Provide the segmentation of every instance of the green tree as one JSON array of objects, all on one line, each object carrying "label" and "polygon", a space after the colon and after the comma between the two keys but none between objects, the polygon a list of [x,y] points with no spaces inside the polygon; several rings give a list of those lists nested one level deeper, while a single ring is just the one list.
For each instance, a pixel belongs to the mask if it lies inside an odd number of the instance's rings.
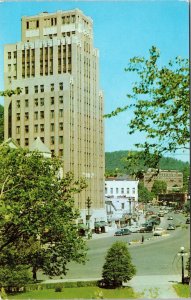
[{"label": "green tree", "polygon": [[139,202],[148,203],[150,200],[151,202],[153,198],[153,194],[150,192],[148,190],[145,186],[144,188],[144,184],[141,182],[139,182],[138,187],[138,200]]},{"label": "green tree", "polygon": [[105,174],[105,176],[106,178],[111,177],[116,177],[122,175],[122,174],[117,167],[115,170],[106,171]]},{"label": "green tree", "polygon": [[183,187],[182,191],[185,192],[189,192],[190,176],[190,166],[188,165],[189,166],[185,166],[182,171],[183,173]]},{"label": "green tree", "polygon": [[155,180],[154,182],[151,190],[152,192],[155,196],[155,197],[160,194],[166,193],[167,189],[167,183],[165,181],[159,180]]},{"label": "green tree", "polygon": [[9,90],[9,89],[4,91],[0,91],[0,96],[7,97],[11,97],[13,95],[19,95],[22,91],[23,90],[19,87],[18,87],[14,90]]},{"label": "green tree", "polygon": [[[136,73],[137,80],[132,87],[132,92],[127,95],[128,101],[128,105],[122,108],[118,108],[110,114],[105,117],[112,117],[125,110],[133,111],[133,116],[129,124],[130,129],[129,133],[132,134],[138,131],[146,133],[146,141],[143,143],[137,143],[136,146],[144,151],[144,156],[151,160],[148,167],[156,168],[162,155],[170,152],[174,152],[179,149],[188,149],[190,136],[189,129],[189,64],[188,60],[177,56],[173,62],[172,60],[165,66],[161,66],[160,61],[160,51],[153,45],[149,51],[150,55],[148,59],[144,57],[135,57],[131,58],[128,66],[124,71]],[[154,155],[155,159],[150,158],[150,153]]]},{"label": "green tree", "polygon": [[127,243],[123,242],[115,242],[110,248],[107,253],[102,273],[103,280],[107,287],[108,286],[112,286],[113,288],[120,287],[121,287],[123,282],[127,282],[129,280],[136,274],[136,270],[134,265],[132,263],[130,254],[127,247]]},{"label": "green tree", "polygon": [[190,277],[191,267],[190,255],[186,263],[186,269],[188,272],[188,277]]},{"label": "green tree", "polygon": [[4,145],[0,147],[0,232],[0,263],[1,267],[23,265],[27,265],[32,268],[34,280],[39,269],[49,276],[65,274],[68,271],[66,266],[69,261],[85,262],[86,244],[78,234],[78,228],[74,225],[79,215],[79,211],[74,208],[74,196],[87,186],[83,179],[75,180],[71,173],[67,173],[61,178],[60,174],[62,166],[62,161],[56,158],[52,159],[45,158],[37,152],[29,153],[28,150],[20,149],[12,149]]},{"label": "green tree", "polygon": [[20,266],[18,266],[14,268],[10,266],[9,267],[3,268],[0,269],[0,288],[5,288],[7,292],[18,291],[31,281],[30,276],[31,275],[28,269],[28,267]]},{"label": "green tree", "polygon": [[4,139],[4,108],[1,104],[0,106],[0,143],[2,143]]},{"label": "green tree", "polygon": [[190,211],[190,200],[188,200],[184,205],[184,211],[187,213],[191,212]]}]

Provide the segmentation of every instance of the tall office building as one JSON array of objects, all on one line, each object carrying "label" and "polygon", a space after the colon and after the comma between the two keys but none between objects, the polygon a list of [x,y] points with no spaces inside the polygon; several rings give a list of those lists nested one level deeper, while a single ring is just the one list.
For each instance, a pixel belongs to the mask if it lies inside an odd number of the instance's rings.
[{"label": "tall office building", "polygon": [[104,169],[105,165],[104,156],[103,107],[103,96],[99,86],[99,51],[93,47],[93,39],[92,20],[76,9],[69,11],[59,11],[51,13],[44,12],[38,15],[22,18],[22,38],[21,42],[6,45],[4,53],[4,71],[5,89],[14,89],[18,87],[22,87],[22,93],[5,99],[5,139],[12,137],[22,147],[29,147],[38,136],[55,156],[63,157],[64,163],[64,172],[72,171],[76,178],[86,177],[88,184],[88,188],[76,197],[76,205],[81,211],[81,215],[84,222],[88,211],[87,204],[88,196],[91,201],[90,213],[91,217],[91,228],[95,221],[106,220],[104,201]]}]

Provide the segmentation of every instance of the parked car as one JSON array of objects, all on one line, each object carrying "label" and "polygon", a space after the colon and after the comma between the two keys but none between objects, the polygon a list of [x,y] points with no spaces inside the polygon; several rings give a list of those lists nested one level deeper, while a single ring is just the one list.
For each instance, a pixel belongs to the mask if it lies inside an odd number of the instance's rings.
[{"label": "parked car", "polygon": [[152,216],[151,219],[150,217],[148,221],[146,222],[150,223],[148,224],[154,226],[155,225],[159,225],[160,223],[160,217],[156,216]]},{"label": "parked car", "polygon": [[152,211],[147,211],[145,215],[146,217],[150,215],[153,215],[155,213]]},{"label": "parked car", "polygon": [[143,224],[142,225],[139,232],[141,233],[148,232],[152,232],[153,228],[153,226],[151,224],[145,223]]},{"label": "parked car", "polygon": [[164,217],[164,213],[163,212],[159,212],[158,215],[160,217]]},{"label": "parked car", "polygon": [[187,218],[186,220],[186,224],[190,224],[190,218]]},{"label": "parked car", "polygon": [[175,230],[175,226],[172,224],[168,224],[167,229],[168,230]]},{"label": "parked car", "polygon": [[127,235],[131,234],[131,231],[129,229],[125,228],[122,228],[120,229],[115,232],[115,236],[120,236]]},{"label": "parked car", "polygon": [[147,210],[147,212],[146,213],[151,215],[155,213],[151,210]]},{"label": "parked car", "polygon": [[153,233],[154,236],[162,236],[165,232],[166,231],[162,228],[159,227],[155,229]]},{"label": "parked car", "polygon": [[132,225],[134,226],[129,226],[128,229],[133,233],[141,232],[140,231],[140,226]]},{"label": "parked car", "polygon": [[156,214],[152,214],[154,215],[150,215],[148,219],[155,219],[160,220],[160,217]]},{"label": "parked car", "polygon": [[173,220],[173,217],[172,216],[168,216],[167,220]]}]

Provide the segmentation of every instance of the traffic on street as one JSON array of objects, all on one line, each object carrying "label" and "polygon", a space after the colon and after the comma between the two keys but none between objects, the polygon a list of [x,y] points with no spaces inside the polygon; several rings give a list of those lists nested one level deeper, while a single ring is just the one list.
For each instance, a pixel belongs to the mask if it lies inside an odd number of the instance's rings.
[{"label": "traffic on street", "polygon": [[[78,278],[101,278],[102,269],[107,251],[115,241],[126,241],[128,245],[132,258],[137,270],[137,275],[176,275],[180,274],[180,259],[177,254],[181,246],[184,246],[189,253],[189,232],[190,226],[187,222],[188,217],[182,212],[167,211],[160,219],[160,224],[155,226],[155,232],[158,228],[162,228],[162,234],[154,235],[154,230],[147,232],[135,232],[136,225],[140,227],[149,219],[145,218],[145,213],[140,215],[139,221],[138,225],[134,224],[132,227],[133,231],[125,235],[121,234],[116,234],[116,232],[120,232],[124,230],[124,228],[116,229],[111,230],[109,233],[101,235],[97,235],[87,242],[89,248],[87,257],[88,261],[83,265],[72,263],[68,265],[69,270],[65,278],[67,279]],[[159,207],[152,207],[153,212],[157,215],[160,209]],[[174,227],[174,230],[170,230],[168,226]],[[170,215],[172,218],[168,219]]]}]

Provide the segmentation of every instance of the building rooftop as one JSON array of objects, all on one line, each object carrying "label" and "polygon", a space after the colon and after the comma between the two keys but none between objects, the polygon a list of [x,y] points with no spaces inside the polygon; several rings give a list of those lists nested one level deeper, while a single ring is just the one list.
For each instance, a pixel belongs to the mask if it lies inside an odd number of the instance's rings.
[{"label": "building rooftop", "polygon": [[9,138],[3,142],[2,145],[6,145],[5,144],[9,146],[11,148],[15,149],[19,148],[19,146],[13,138]]},{"label": "building rooftop", "polygon": [[51,152],[48,147],[44,144],[40,138],[41,137],[37,137],[36,139],[29,148],[29,151],[38,151],[42,153],[46,153],[51,154]]},{"label": "building rooftop", "polygon": [[81,9],[77,8],[69,10],[58,10],[54,12],[50,12],[46,11],[41,12],[38,14],[37,14],[30,16],[22,16],[22,19],[32,19],[42,17],[54,17],[55,15],[62,14],[60,15],[69,14],[77,14],[75,13],[82,15],[83,15],[83,17],[92,23],[93,23],[93,19],[92,21],[91,17],[85,15],[83,11]]},{"label": "building rooftop", "polygon": [[108,181],[138,181],[132,178],[128,175],[119,175],[121,176],[113,177],[109,177],[104,180]]}]

